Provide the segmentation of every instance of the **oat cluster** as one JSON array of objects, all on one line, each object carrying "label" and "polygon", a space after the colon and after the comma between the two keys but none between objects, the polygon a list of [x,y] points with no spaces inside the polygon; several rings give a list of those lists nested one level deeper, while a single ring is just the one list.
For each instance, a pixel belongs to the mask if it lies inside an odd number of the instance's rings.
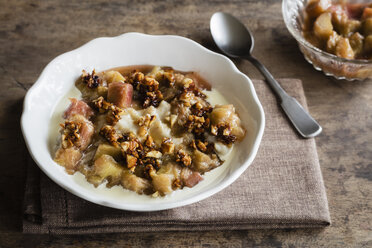
[{"label": "oat cluster", "polygon": [[60,125],[62,129],[62,147],[66,149],[67,148],[74,146],[78,146],[78,143],[80,139],[80,135],[81,123],[79,123],[72,121],[65,121],[65,123]]},{"label": "oat cluster", "polygon": [[159,82],[153,78],[149,76],[145,76],[142,72],[135,72],[130,76],[128,81],[132,84],[134,89],[138,92],[138,99],[141,103],[143,108],[148,108],[146,107],[152,106],[157,107],[163,99],[163,95],[161,91],[159,89]]},{"label": "oat cluster", "polygon": [[93,70],[91,74],[83,70],[82,76],[81,77],[83,82],[86,84],[88,88],[96,88],[102,83],[102,79],[97,75],[94,69]]},{"label": "oat cluster", "polygon": [[[203,174],[221,165],[223,161],[218,157],[216,142],[221,142],[228,147],[242,137],[236,128],[243,130],[240,126],[240,121],[232,105],[217,105],[213,107],[208,101],[199,84],[197,75],[187,72],[183,73],[175,71],[168,67],[154,67],[151,71],[143,70],[125,71],[114,70],[97,73],[93,70],[90,74],[84,71],[76,84],[82,94],[82,100],[76,100],[69,111],[72,113],[61,126],[61,146],[57,153],[55,160],[60,164],[74,171],[80,171],[86,176],[88,181],[96,186],[106,181],[108,187],[118,185],[141,194],[151,194],[155,196],[163,196],[178,188],[193,187],[203,179]],[[80,115],[76,119],[73,115]]]}]

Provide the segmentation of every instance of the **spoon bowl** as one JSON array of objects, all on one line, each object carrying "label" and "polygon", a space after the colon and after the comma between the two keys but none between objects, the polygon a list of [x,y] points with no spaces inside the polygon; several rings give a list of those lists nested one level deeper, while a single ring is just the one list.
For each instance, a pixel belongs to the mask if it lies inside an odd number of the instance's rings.
[{"label": "spoon bowl", "polygon": [[210,23],[210,27],[213,38],[218,47],[226,54],[232,57],[241,57],[250,56],[254,46],[254,39],[250,32],[241,22],[231,15],[226,13],[220,12],[216,12],[211,18]]}]

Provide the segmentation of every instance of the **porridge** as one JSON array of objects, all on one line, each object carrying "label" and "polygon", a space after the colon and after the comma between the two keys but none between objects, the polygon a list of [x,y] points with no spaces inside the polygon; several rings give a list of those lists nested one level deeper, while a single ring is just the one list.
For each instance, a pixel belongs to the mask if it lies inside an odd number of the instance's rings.
[{"label": "porridge", "polygon": [[176,71],[169,67],[149,66],[132,66],[112,69],[96,73],[93,69],[92,73],[84,72],[75,84],[81,93],[81,99],[71,98],[69,107],[64,111],[59,140],[54,157],[55,162],[65,167],[66,172],[70,174],[79,172],[85,175],[87,181],[95,186],[105,183],[107,187],[119,185],[126,189],[155,197],[168,195],[176,190],[197,185],[203,178],[204,174],[222,165],[226,156],[231,152],[235,143],[241,141],[245,136],[246,132],[233,105],[212,104],[210,96],[218,93],[196,73]]}]

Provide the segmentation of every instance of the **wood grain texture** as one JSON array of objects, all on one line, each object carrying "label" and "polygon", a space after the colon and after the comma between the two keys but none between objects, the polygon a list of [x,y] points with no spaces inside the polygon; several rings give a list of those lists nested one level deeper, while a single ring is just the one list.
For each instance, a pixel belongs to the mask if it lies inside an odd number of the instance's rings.
[{"label": "wood grain texture", "polygon": [[[219,247],[372,247],[372,82],[346,82],[334,80],[313,69],[304,59],[284,25],[281,14],[281,1],[276,0],[244,1],[208,1],[204,0],[186,1],[64,1],[60,0],[46,1],[0,0],[0,72],[2,76],[0,96],[0,154],[1,162],[0,185],[0,247],[140,247]],[[319,157],[327,191],[333,226],[323,229],[237,231],[185,233],[181,232],[71,236],[31,235],[22,235],[21,230],[23,187],[25,176],[25,161],[27,153],[19,126],[23,98],[27,90],[36,80],[45,65],[57,55],[75,48],[94,38],[102,36],[114,36],[127,32],[134,31],[152,34],[176,34],[190,38],[213,50],[217,50],[209,33],[209,18],[216,11],[222,11],[233,13],[252,29],[257,44],[254,53],[272,72],[277,77],[293,77],[303,80],[310,111],[323,127],[324,131],[317,139]],[[239,68],[253,78],[263,78],[247,61],[234,60]]]}]

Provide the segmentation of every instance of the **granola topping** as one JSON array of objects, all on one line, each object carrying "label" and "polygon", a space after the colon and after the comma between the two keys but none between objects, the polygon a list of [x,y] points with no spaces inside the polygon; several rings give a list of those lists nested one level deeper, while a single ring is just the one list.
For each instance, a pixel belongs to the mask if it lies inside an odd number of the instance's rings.
[{"label": "granola topping", "polygon": [[120,117],[124,112],[124,110],[114,105],[110,106],[108,113],[106,117],[106,120],[109,125],[114,125],[122,118]]},{"label": "granola topping", "polygon": [[172,184],[172,187],[176,189],[180,188],[181,186],[181,181],[179,179],[175,179]]},{"label": "granola topping", "polygon": [[104,113],[108,111],[112,106],[112,104],[107,101],[106,102],[102,96],[101,96],[96,99],[92,101],[92,102],[94,106],[99,112],[100,113]]},{"label": "granola topping", "polygon": [[144,74],[140,72],[135,72],[130,78],[129,82],[132,84],[134,89],[138,92],[138,97],[137,95],[138,100],[142,103],[142,107],[145,108],[152,106],[157,107],[163,99],[163,95],[161,91],[159,89],[159,82],[155,79],[149,76],[144,76]]},{"label": "granola topping", "polygon": [[146,115],[141,117],[138,121],[138,125],[141,126],[143,126],[147,128],[151,125],[156,118],[156,116],[154,115],[146,114]]},{"label": "granola topping", "polygon": [[90,74],[83,70],[82,75],[81,77],[83,81],[87,86],[87,87],[92,88],[90,89],[96,88],[102,83],[102,79],[100,79],[98,75],[96,73],[94,69],[93,70],[91,74]]},{"label": "granola topping", "polygon": [[154,148],[155,146],[155,144],[152,137],[149,135],[148,135],[145,142],[145,146],[149,147],[150,148]]},{"label": "granola topping", "polygon": [[206,118],[207,118],[209,113],[211,113],[213,109],[212,107],[208,105],[209,106],[203,107],[203,105],[199,102],[198,102],[193,105],[192,104],[191,110],[190,108],[192,114],[197,116],[202,117],[202,116]]},{"label": "granola topping", "polygon": [[127,166],[129,170],[133,172],[135,169],[136,164],[137,166],[137,158],[131,155],[127,154],[126,157]]},{"label": "granola topping", "polygon": [[65,121],[65,123],[60,125],[62,128],[63,129],[62,134],[62,147],[64,148],[68,148],[74,146],[78,146],[77,142],[80,140],[80,133],[81,123],[76,123],[72,121]]},{"label": "granola topping", "polygon": [[172,154],[174,152],[175,146],[173,142],[172,142],[170,138],[164,138],[161,145],[162,151],[165,154]]},{"label": "granola topping", "polygon": [[[184,73],[176,71],[169,67],[153,67],[139,66],[138,70],[128,69],[115,69],[96,73],[94,69],[90,74],[85,71],[75,84],[82,93],[82,100],[75,99],[72,103],[61,127],[61,144],[56,154],[56,161],[73,172],[78,171],[84,174],[89,182],[97,186],[106,181],[108,187],[118,185],[138,193],[159,197],[169,194],[175,190],[194,186],[202,180],[204,174],[222,164],[233,143],[244,138],[245,132],[233,105],[220,105],[214,100],[210,102],[214,93],[202,90],[202,85],[206,85],[201,78],[191,72]],[[223,101],[223,97],[216,96]]]},{"label": "granola topping", "polygon": [[99,133],[112,145],[115,147],[119,147],[120,145],[120,141],[123,140],[123,136],[117,133],[114,127],[109,125],[104,125],[106,126],[102,127]]},{"label": "granola topping", "polygon": [[183,81],[184,85],[183,86],[183,91],[186,92],[191,92],[196,96],[205,99],[206,97],[207,96],[203,93],[202,92],[199,87],[197,87],[195,83],[192,79],[188,79]]},{"label": "granola topping", "polygon": [[163,82],[166,86],[170,87],[173,87],[175,83],[175,78],[174,73],[167,71],[169,72],[164,72],[164,74],[162,76],[162,84]]},{"label": "granola topping", "polygon": [[217,139],[226,144],[230,144],[234,143],[237,139],[237,137],[236,136],[232,134],[232,130],[229,124],[225,123],[221,123],[216,126],[214,125],[211,126],[211,134],[217,137]]},{"label": "granola topping", "polygon": [[188,132],[192,132],[193,133],[196,135],[200,135],[204,133],[208,128],[210,124],[210,122],[209,118],[200,117],[195,115],[189,115],[187,120],[184,126]]},{"label": "granola topping", "polygon": [[190,166],[192,164],[192,160],[190,155],[186,153],[183,149],[181,149],[177,151],[176,158],[176,162],[177,162],[186,167]]},{"label": "granola topping", "polygon": [[209,154],[213,153],[213,144],[206,142],[208,141],[203,141],[199,139],[200,140],[194,140],[190,143],[190,147],[194,149],[194,150],[198,150],[204,153]]}]

